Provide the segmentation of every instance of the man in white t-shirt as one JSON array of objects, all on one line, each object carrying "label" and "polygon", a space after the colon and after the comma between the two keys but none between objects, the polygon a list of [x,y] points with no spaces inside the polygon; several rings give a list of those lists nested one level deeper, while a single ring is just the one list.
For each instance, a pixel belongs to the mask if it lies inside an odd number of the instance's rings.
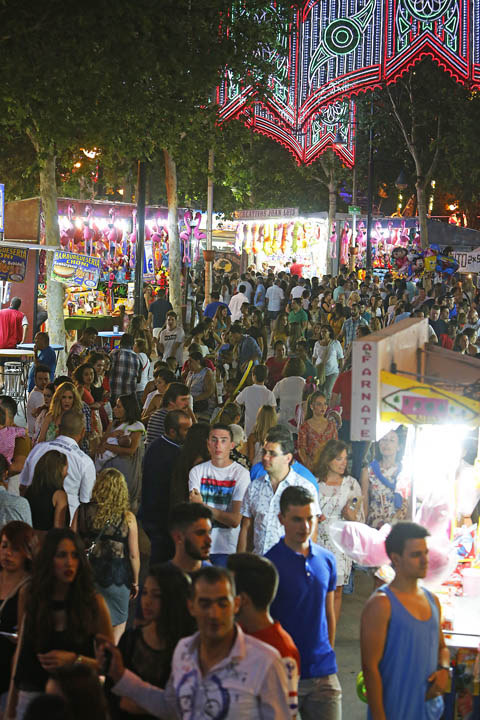
[{"label": "man in white t-shirt", "polygon": [[305,289],[304,285],[305,283],[304,279],[300,278],[297,285],[292,289],[291,294],[291,298],[293,299],[297,299],[302,298],[303,293]]},{"label": "man in white t-shirt", "polygon": [[170,357],[175,357],[180,367],[183,363],[183,345],[185,337],[185,333],[181,327],[177,325],[177,314],[173,311],[168,311],[166,321],[166,328],[161,331],[158,340],[158,356],[166,361]]},{"label": "man in white t-shirt", "polygon": [[231,322],[234,323],[242,319],[242,315],[241,308],[244,303],[249,303],[249,301],[246,292],[246,284],[242,282],[238,287],[238,292],[232,297],[228,306],[231,314]]},{"label": "man in white t-shirt", "polygon": [[227,556],[236,551],[241,519],[241,508],[244,495],[250,483],[250,473],[240,464],[231,460],[230,454],[234,447],[232,431],[228,425],[214,424],[210,430],[207,445],[211,459],[192,468],[189,474],[190,501],[203,503],[211,508],[213,514],[212,545],[210,558],[214,564],[226,566]]},{"label": "man in white t-shirt", "polygon": [[266,297],[268,318],[270,322],[276,319],[281,309],[281,305],[284,298],[284,293],[280,286],[280,281],[276,280],[274,284],[266,290]]},{"label": "man in white t-shirt", "polygon": [[50,371],[47,365],[40,364],[35,367],[34,375],[35,381],[35,385],[29,395],[26,408],[27,410],[27,424],[29,437],[32,437],[35,431],[35,418],[33,412],[44,403],[44,399],[43,392],[46,386],[50,381]]},{"label": "man in white t-shirt", "polygon": [[253,368],[252,376],[254,384],[243,389],[236,398],[237,404],[245,406],[245,421],[244,425],[247,438],[253,430],[255,425],[258,411],[265,405],[276,407],[276,399],[272,391],[265,387],[265,382],[268,375],[268,368],[264,365],[258,365]]}]

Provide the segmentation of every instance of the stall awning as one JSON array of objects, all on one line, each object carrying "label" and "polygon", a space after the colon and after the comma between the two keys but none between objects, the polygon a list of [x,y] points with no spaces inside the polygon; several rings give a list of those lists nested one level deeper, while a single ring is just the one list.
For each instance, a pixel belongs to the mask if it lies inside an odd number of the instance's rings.
[{"label": "stall awning", "polygon": [[422,424],[452,424],[472,426],[480,426],[480,403],[474,400],[426,383],[422,383],[405,376],[381,371],[381,388],[380,417],[383,422],[394,422],[417,425]]}]

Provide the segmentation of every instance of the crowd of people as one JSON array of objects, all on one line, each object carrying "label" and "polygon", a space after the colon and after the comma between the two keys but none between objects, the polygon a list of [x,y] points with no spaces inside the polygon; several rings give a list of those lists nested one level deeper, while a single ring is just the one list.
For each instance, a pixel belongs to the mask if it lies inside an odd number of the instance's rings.
[{"label": "crowd of people", "polygon": [[[353,341],[407,317],[428,317],[430,341],[465,354],[476,355],[480,299],[474,287],[449,278],[424,277],[420,283],[392,277],[358,276],[341,267],[338,277],[306,278],[287,272],[215,274],[211,297],[204,301],[202,278],[193,284],[194,322],[186,328],[161,290],[154,301],[146,291],[143,314],[125,320],[119,346],[110,352],[99,344],[96,329],[87,327],[68,351],[67,375],[56,375],[48,363],[49,335],[37,333],[25,428],[19,423],[15,399],[0,395],[0,577],[1,711],[4,718],[107,718],[154,717],[191,719],[264,718],[341,719],[342,699],[334,647],[344,592],[352,592],[352,561],[333,544],[329,528],[335,520],[365,522],[375,529],[388,522],[395,526],[387,549],[396,573],[392,585],[372,597],[362,619],[362,649],[371,716],[376,720],[404,717],[427,718],[446,686],[447,652],[440,641],[437,600],[416,587],[426,571],[426,530],[408,521],[411,489],[401,467],[405,438],[402,427],[389,433],[371,448],[350,438]],[[424,640],[412,639],[408,653],[417,652],[418,642],[429,643],[421,653],[419,691],[411,691],[416,713],[393,714],[402,687],[388,685],[390,676],[409,664],[408,656],[396,660],[390,633],[416,633],[415,626],[402,628],[401,604],[419,621],[430,618]],[[428,704],[423,689],[430,683]]]}]

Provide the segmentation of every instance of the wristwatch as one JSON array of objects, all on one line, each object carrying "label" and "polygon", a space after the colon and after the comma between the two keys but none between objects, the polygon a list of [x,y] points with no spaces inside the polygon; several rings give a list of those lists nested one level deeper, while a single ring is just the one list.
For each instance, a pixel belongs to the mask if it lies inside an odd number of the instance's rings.
[{"label": "wristwatch", "polygon": [[446,670],[448,673],[450,677],[452,673],[452,671],[450,665],[448,665],[438,664],[437,669],[438,670]]}]

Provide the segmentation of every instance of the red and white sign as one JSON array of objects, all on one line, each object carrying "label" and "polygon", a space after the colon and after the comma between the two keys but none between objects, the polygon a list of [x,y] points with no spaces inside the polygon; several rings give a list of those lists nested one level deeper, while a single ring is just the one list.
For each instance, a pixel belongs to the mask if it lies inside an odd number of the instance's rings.
[{"label": "red and white sign", "polygon": [[378,353],[378,344],[370,342],[366,339],[354,341],[352,351],[352,399],[351,422],[351,440],[356,441],[376,441],[376,433],[378,404],[379,382]]}]

